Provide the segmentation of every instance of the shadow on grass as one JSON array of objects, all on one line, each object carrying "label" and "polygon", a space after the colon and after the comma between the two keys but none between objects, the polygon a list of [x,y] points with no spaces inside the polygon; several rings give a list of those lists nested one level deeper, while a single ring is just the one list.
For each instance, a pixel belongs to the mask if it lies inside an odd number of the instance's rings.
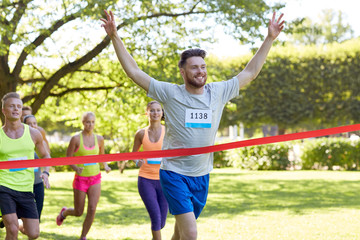
[{"label": "shadow on grass", "polygon": [[42,231],[40,235],[41,239],[56,240],[74,240],[74,237],[72,236],[66,236],[54,233],[43,232]]},{"label": "shadow on grass", "polygon": [[[138,195],[137,182],[125,182],[119,183],[111,181],[102,182],[101,198],[106,198],[106,201],[113,204],[124,202],[128,200],[128,195],[133,194]],[[53,197],[49,198],[49,205],[55,205],[62,204],[66,205],[73,204],[73,191],[72,184],[68,183],[65,185],[69,187],[51,187],[51,192],[48,193],[53,195]],[[125,195],[122,193],[126,193]]]},{"label": "shadow on grass", "polygon": [[[248,178],[247,174],[221,173],[211,173],[211,179],[208,200],[205,208],[201,216],[203,217],[221,214],[234,215],[248,213],[254,211],[291,211],[295,214],[302,214],[306,211],[310,211],[315,209],[346,208],[360,208],[360,193],[359,181],[323,179],[301,179],[297,180],[291,179],[266,179],[267,176]],[[141,224],[148,222],[148,216],[144,206],[139,197],[137,187],[137,177],[133,177],[126,181],[119,182],[115,181],[102,182],[101,204],[105,204],[109,205],[111,209],[97,211],[97,218],[105,218],[107,224],[128,224],[128,219],[131,218],[132,222]],[[68,206],[73,206],[72,188],[55,187],[51,190],[53,197],[47,199],[49,206]]]},{"label": "shadow on grass", "polygon": [[[149,217],[144,205],[140,198],[137,188],[137,183],[129,182],[121,183],[121,184],[114,182],[102,183],[102,188],[100,200],[97,208],[95,220],[101,219],[102,223],[105,223],[109,225],[121,225],[125,226],[133,224],[143,224],[149,222]],[[73,198],[73,188],[53,187],[51,191],[52,196],[46,196],[46,201],[47,205],[46,208],[53,209],[57,215],[63,206],[70,207],[74,207]],[[79,221],[82,221],[86,214],[87,208],[87,203],[86,203],[83,215],[79,217],[69,216],[64,223],[65,225],[69,224],[70,225],[74,224],[79,225]],[[100,209],[104,206],[105,209]],[[131,199],[137,200],[135,202]]]},{"label": "shadow on grass", "polygon": [[122,205],[121,207],[107,211],[103,211],[99,212],[96,213],[96,218],[98,219],[102,219],[106,224],[111,225],[120,225],[125,226],[137,224],[141,225],[142,224],[146,224],[150,222],[150,220],[147,212],[144,206],[144,208],[135,207],[130,205],[125,205],[127,206]]},{"label": "shadow on grass", "polygon": [[[296,215],[307,214],[315,211],[336,211],[340,209],[360,209],[360,185],[358,180],[331,179],[331,175],[324,177],[315,177],[311,179],[312,173],[304,179],[295,180],[293,175],[288,179],[284,178],[274,179],[278,173],[232,173],[212,173],[210,179],[210,186],[207,204],[200,218],[222,217],[229,218],[240,214],[245,215],[252,215],[262,212],[286,211]],[[139,196],[137,188],[137,177],[133,176],[119,180],[102,182],[102,192],[94,223],[91,231],[103,231],[103,229],[119,229],[119,233],[132,225],[149,226],[150,222],[148,214]],[[51,222],[42,231],[40,239],[56,239],[65,240],[76,238],[63,235],[69,234],[55,228],[55,219],[62,206],[73,206],[73,191],[71,187],[71,183],[67,181],[58,185],[45,193],[45,207],[44,222]],[[76,228],[80,232],[84,216],[79,218],[73,217],[67,218],[63,226],[65,230],[71,226]],[[117,238],[124,240],[138,240],[136,235],[131,238]],[[279,172],[280,177],[285,172]]]},{"label": "shadow on grass", "polygon": [[[76,237],[72,236],[66,236],[54,233],[52,233],[42,232],[40,236],[41,239],[52,240],[73,240],[77,239]],[[122,238],[120,237],[116,239],[123,240],[140,240],[140,238]],[[91,239],[91,238],[92,237],[88,238]]]},{"label": "shadow on grass", "polygon": [[[239,174],[213,174],[213,179],[210,185],[208,201],[201,217],[208,217],[218,214],[232,215],[249,213],[253,211],[282,211],[284,210],[291,211],[295,214],[304,214],[315,209],[353,208],[360,209],[360,194],[358,181],[311,179],[292,180],[256,179],[252,180],[246,179],[239,179]],[[232,180],[237,177],[236,181]]]}]

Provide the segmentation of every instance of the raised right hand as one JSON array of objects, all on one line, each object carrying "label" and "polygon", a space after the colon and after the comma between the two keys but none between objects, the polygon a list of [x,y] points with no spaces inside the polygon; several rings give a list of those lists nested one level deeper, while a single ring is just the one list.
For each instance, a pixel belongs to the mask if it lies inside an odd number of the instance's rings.
[{"label": "raised right hand", "polygon": [[117,32],[114,16],[111,10],[109,12],[106,10],[104,10],[106,17],[106,19],[102,18],[100,20],[104,23],[101,26],[102,28],[103,26],[106,32],[110,37],[114,36]]}]

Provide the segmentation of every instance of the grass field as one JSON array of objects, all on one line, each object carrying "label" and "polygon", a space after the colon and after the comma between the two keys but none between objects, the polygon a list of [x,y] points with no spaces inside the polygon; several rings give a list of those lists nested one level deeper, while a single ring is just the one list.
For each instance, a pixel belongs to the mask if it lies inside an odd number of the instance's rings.
[{"label": "grass field", "polygon": [[[360,239],[360,172],[312,171],[271,171],[257,172],[242,171],[235,169],[216,169],[211,174],[210,190],[206,207],[198,220],[198,239],[205,240],[213,240],[217,239],[234,240],[242,239],[247,240],[273,240],[277,239],[316,240],[322,239],[335,240]],[[88,235],[89,239],[151,240],[150,223],[147,213],[137,191],[137,170],[127,170],[121,175],[116,170],[108,174],[103,173],[102,194],[98,207],[95,221]],[[72,206],[73,200],[71,183],[73,178],[73,173],[51,173],[51,179],[52,188],[46,191],[44,208],[42,218],[40,239],[70,240],[79,238],[84,217],[68,217],[60,228],[56,225],[55,219],[62,206]],[[169,214],[166,226],[163,230],[163,239],[171,239],[174,222],[174,217]],[[0,232],[0,239],[4,238],[3,228]],[[27,239],[22,235],[18,239]]]}]

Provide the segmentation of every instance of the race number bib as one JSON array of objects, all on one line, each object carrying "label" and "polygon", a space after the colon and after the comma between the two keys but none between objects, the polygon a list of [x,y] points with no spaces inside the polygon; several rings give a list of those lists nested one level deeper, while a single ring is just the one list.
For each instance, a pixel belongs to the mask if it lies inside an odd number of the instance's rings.
[{"label": "race number bib", "polygon": [[[24,157],[20,157],[8,159],[9,161],[22,160],[26,160],[28,159],[25,155]],[[28,168],[17,168],[15,169],[9,169],[10,172],[13,172],[25,170]]]},{"label": "race number bib", "polygon": [[86,166],[90,166],[98,164],[96,163],[85,163],[82,165]]},{"label": "race number bib", "polygon": [[162,158],[148,158],[147,161],[148,164],[161,164],[161,162]]},{"label": "race number bib", "polygon": [[185,127],[192,128],[211,128],[212,116],[212,111],[210,110],[190,109],[186,109],[185,120]]}]

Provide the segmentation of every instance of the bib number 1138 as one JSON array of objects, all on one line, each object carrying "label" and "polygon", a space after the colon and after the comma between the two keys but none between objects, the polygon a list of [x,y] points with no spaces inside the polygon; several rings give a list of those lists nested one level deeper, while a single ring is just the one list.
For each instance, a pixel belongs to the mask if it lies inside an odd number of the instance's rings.
[{"label": "bib number 1138", "polygon": [[190,109],[186,109],[185,122],[185,127],[194,128],[211,128],[212,116],[212,111],[210,110]]}]

